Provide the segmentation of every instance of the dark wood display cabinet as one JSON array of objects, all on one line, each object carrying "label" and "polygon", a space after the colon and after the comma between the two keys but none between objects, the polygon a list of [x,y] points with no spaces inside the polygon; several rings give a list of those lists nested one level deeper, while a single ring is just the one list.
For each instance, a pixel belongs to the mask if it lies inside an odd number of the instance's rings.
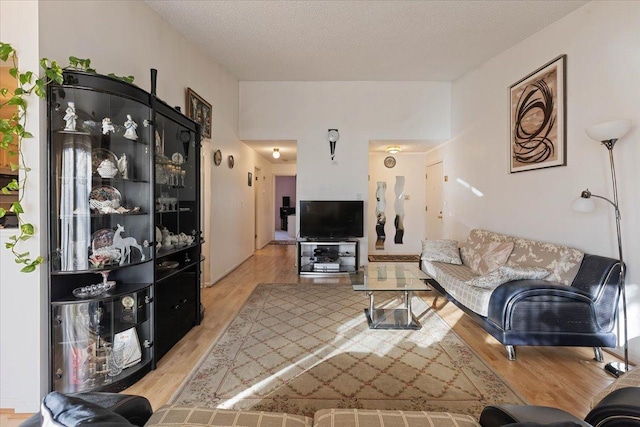
[{"label": "dark wood display cabinet", "polygon": [[156,336],[155,345],[156,361],[161,358],[194,326],[199,324],[201,320],[200,300],[201,250],[200,207],[200,126],[160,100],[154,99],[153,106],[155,113],[155,231],[156,235],[155,288],[155,324]]},{"label": "dark wood display cabinet", "polygon": [[[50,364],[50,389],[66,393],[95,390],[118,391],[128,387],[155,367],[157,361],[186,331],[199,322],[200,265],[199,184],[199,127],[183,115],[136,86],[108,76],[75,71],[64,73],[64,83],[48,87],[49,225]],[[174,187],[167,192],[180,191],[173,224],[156,213],[156,191],[166,185],[158,183],[158,142],[169,143],[167,117],[173,123],[183,123],[189,134],[188,144],[180,146],[193,152],[191,163],[172,160]],[[182,242],[190,243],[164,252],[156,232],[158,220],[164,220],[180,234],[186,229],[193,238],[184,236]],[[193,301],[194,310],[180,310],[180,320],[170,323],[165,320],[164,307],[183,300]],[[171,269],[163,262],[177,260],[179,265]],[[190,254],[196,262],[186,262]],[[156,138],[164,132],[165,140]]]}]

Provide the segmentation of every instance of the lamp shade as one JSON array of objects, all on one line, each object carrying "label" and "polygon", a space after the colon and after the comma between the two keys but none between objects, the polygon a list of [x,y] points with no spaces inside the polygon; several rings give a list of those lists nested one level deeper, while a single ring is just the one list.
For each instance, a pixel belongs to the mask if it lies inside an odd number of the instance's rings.
[{"label": "lamp shade", "polygon": [[577,197],[572,203],[571,207],[574,211],[587,213],[595,211],[595,201],[591,198]]},{"label": "lamp shade", "polygon": [[598,124],[590,127],[585,130],[586,133],[590,138],[599,142],[621,138],[628,133],[631,127],[631,120],[622,120],[618,121],[614,121]]}]

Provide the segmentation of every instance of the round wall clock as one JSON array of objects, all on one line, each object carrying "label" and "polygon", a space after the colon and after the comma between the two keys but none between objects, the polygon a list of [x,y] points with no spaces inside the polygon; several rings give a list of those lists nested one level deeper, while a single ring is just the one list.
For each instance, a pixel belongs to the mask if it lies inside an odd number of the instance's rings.
[{"label": "round wall clock", "polygon": [[217,167],[218,166],[221,164],[222,159],[222,155],[220,150],[219,149],[215,151],[213,157],[214,163]]},{"label": "round wall clock", "polygon": [[233,168],[234,166],[234,159],[233,155],[229,155],[228,158],[228,164],[229,168]]},{"label": "round wall clock", "polygon": [[396,160],[395,158],[391,156],[387,156],[384,160],[384,165],[388,168],[393,168],[396,164]]}]

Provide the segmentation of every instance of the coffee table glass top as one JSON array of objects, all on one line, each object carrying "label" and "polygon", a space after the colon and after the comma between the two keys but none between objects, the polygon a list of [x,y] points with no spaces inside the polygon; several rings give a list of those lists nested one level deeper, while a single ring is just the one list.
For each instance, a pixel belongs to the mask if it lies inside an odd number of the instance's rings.
[{"label": "coffee table glass top", "polygon": [[417,291],[430,290],[430,288],[425,282],[430,276],[422,271],[415,264],[399,263],[377,263],[373,262],[363,267],[363,270],[350,275],[351,282],[353,290],[358,291]]}]

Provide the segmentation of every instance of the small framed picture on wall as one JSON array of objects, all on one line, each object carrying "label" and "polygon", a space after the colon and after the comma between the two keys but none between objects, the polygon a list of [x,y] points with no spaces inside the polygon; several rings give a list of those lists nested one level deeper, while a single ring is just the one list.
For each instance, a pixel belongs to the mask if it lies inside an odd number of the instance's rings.
[{"label": "small framed picture on wall", "polygon": [[253,176],[251,172],[248,172],[248,186],[252,186]]}]

